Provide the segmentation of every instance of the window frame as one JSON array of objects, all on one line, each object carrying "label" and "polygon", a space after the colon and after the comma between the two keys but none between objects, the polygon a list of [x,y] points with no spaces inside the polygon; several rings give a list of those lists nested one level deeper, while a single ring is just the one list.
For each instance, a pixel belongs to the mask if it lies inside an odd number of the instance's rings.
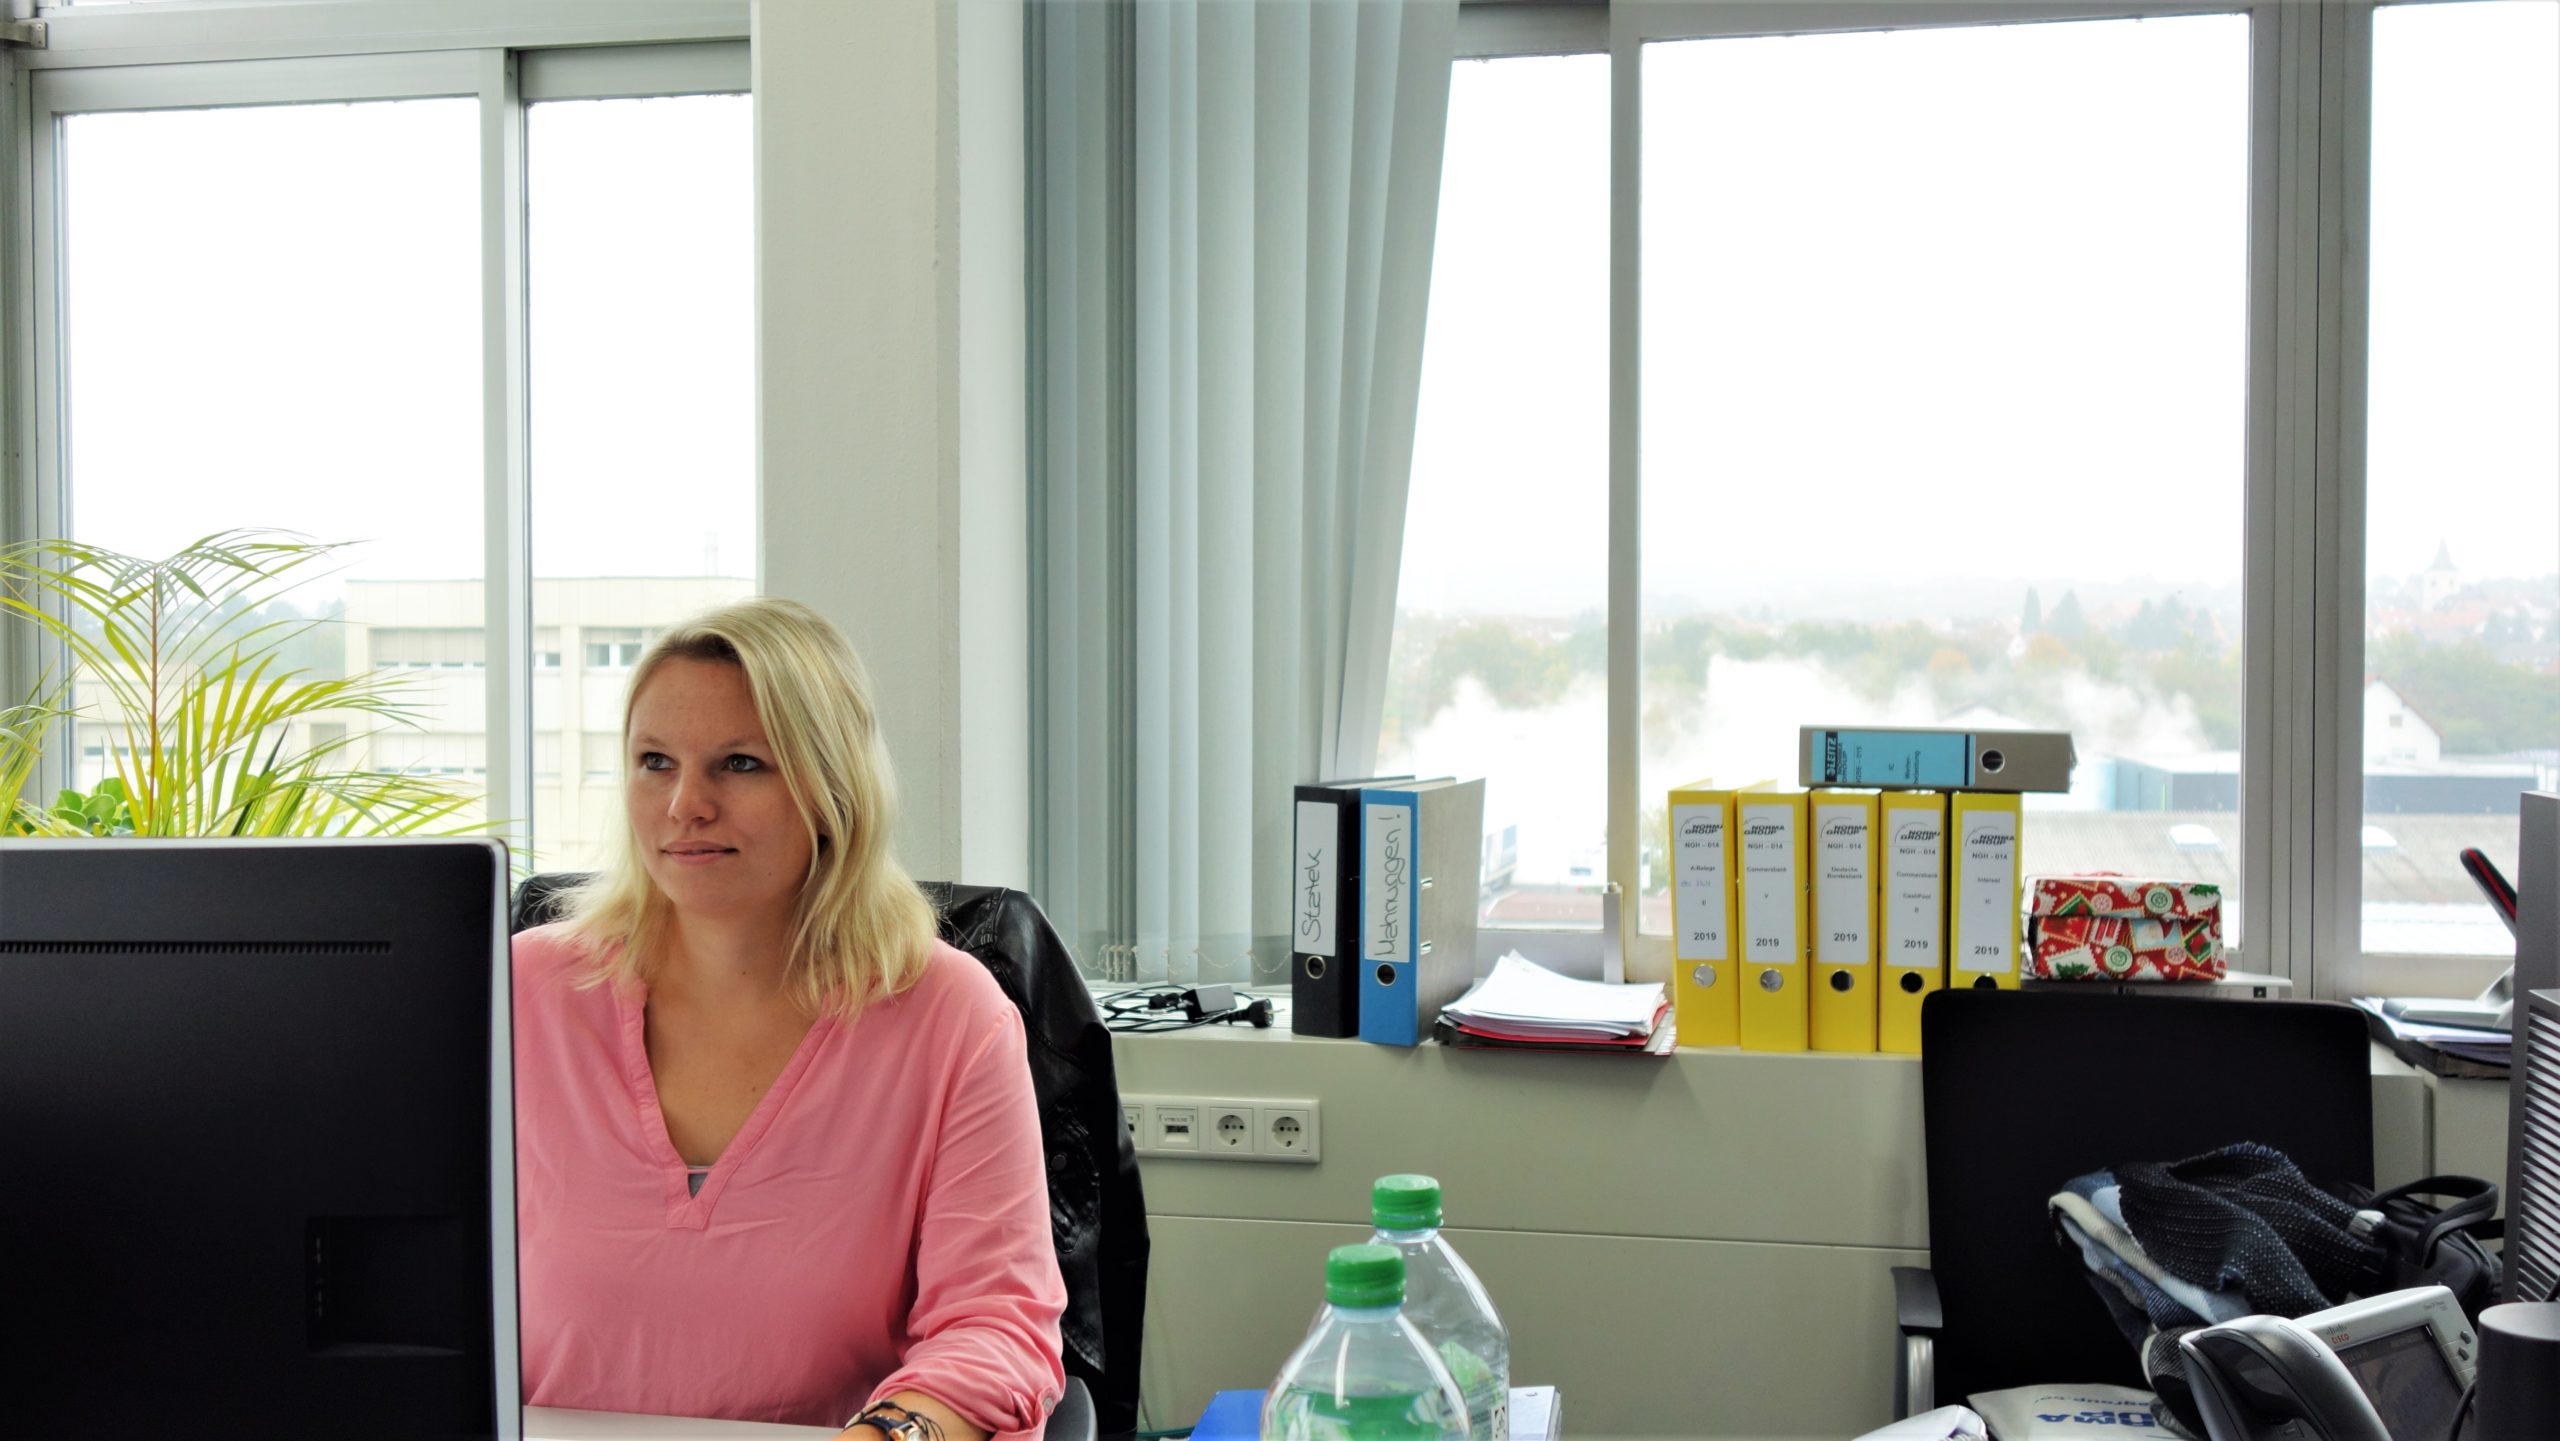
[{"label": "window frame", "polygon": [[[2496,970],[2493,961],[2365,953],[2361,938],[2365,380],[2372,0],[1658,0],[1612,5],[1472,3],[1460,12],[1459,59],[1605,51],[1611,56],[1611,335],[1607,845],[1609,877],[1626,897],[1638,894],[1641,679],[1641,64],[1644,45],[1666,40],[2219,14],[2250,20],[2246,435],[2243,474],[2242,931],[2230,939],[2234,967],[2285,976],[2304,997],[2470,988],[2465,966]],[[1669,937],[1645,935],[1631,917],[1623,923],[1630,975],[1668,974]],[[1582,933],[1553,933],[1552,942],[1570,952]]]},{"label": "window frame", "polygon": [[[752,92],[748,0],[299,0],[291,5],[222,0],[158,0],[149,6],[46,9],[46,48],[0,54],[0,172],[13,222],[0,230],[0,325],[5,325],[0,462],[10,462],[0,524],[10,542],[63,534],[70,516],[63,322],[61,118],[69,113],[469,97],[479,106],[486,715],[484,735],[504,738],[487,750],[487,812],[514,832],[529,829],[534,812],[532,579],[529,533],[526,108],[547,101]],[[56,661],[13,626],[0,651],[0,683],[24,695]],[[73,757],[49,756],[35,781],[39,792],[66,783]]]}]

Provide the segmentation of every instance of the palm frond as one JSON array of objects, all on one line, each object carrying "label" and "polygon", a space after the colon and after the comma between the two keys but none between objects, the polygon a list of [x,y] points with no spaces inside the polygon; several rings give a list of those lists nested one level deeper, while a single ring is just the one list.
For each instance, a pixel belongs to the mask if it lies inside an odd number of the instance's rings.
[{"label": "palm frond", "polygon": [[[48,734],[70,713],[59,706],[70,687],[0,714],[0,826],[62,834],[64,828],[127,827],[142,836],[452,834],[488,828],[469,818],[479,798],[444,778],[358,769],[352,747],[388,728],[418,728],[425,719],[415,682],[389,671],[330,678],[287,663],[283,648],[331,619],[260,614],[333,562],[345,547],[274,531],[234,530],[210,534],[162,560],[147,560],[75,541],[45,540],[0,548],[0,613],[27,619],[68,654],[76,680],[96,687],[119,734],[110,750],[110,776],[90,798],[69,793],[50,811],[21,798]],[[340,734],[313,739],[309,726],[323,717],[347,728]]]}]

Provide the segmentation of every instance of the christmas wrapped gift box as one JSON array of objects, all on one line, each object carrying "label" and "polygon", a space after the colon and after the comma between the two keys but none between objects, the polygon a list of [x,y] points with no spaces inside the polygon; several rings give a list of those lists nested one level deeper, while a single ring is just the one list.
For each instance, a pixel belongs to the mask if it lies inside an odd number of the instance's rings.
[{"label": "christmas wrapped gift box", "polygon": [[2033,917],[2026,977],[2034,980],[2177,981],[2220,979],[2226,968],[2215,919],[2154,919],[2120,916],[2048,915]]},{"label": "christmas wrapped gift box", "polygon": [[2209,921],[2218,936],[2222,897],[2219,886],[2198,882],[2150,879],[2103,873],[2035,877],[2030,879],[2032,916],[2106,916]]}]

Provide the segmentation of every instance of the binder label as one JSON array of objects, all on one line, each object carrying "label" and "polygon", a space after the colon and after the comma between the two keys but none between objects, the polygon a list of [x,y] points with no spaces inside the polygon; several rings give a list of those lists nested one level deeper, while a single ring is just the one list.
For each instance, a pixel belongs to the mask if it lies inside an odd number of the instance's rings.
[{"label": "binder label", "polygon": [[2014,952],[2018,890],[2017,863],[2020,817],[2016,811],[1996,810],[1965,813],[1957,840],[1961,848],[1963,890],[1958,899],[1953,962],[1956,969],[1972,972],[2007,973],[2017,968]]},{"label": "binder label", "polygon": [[1413,918],[1412,810],[1404,804],[1366,804],[1364,808],[1363,937],[1364,961],[1398,961],[1410,959]]},{"label": "binder label", "polygon": [[1968,733],[1903,730],[1831,730],[1819,732],[1818,766],[1813,779],[1823,784],[1961,787],[1973,782],[1972,738]]},{"label": "binder label", "polygon": [[1730,879],[1726,872],[1726,808],[1721,805],[1680,805],[1672,808],[1676,956],[1683,961],[1717,961],[1730,959],[1727,906]]},{"label": "binder label", "polygon": [[1753,962],[1792,963],[1802,960],[1803,952],[1797,929],[1799,875],[1796,860],[1796,837],[1793,830],[1794,811],[1788,806],[1740,806],[1742,884],[1745,890],[1744,909],[1751,922],[1746,928],[1748,952],[1742,959]]},{"label": "binder label", "polygon": [[1863,964],[1873,959],[1867,940],[1872,926],[1869,811],[1863,806],[1814,807],[1816,848],[1815,871],[1816,959],[1835,964]]},{"label": "binder label", "polygon": [[1299,953],[1336,958],[1336,860],[1334,852],[1339,834],[1339,815],[1337,803],[1300,800],[1296,805],[1296,848],[1293,858],[1292,888],[1295,899],[1294,948]]},{"label": "binder label", "polygon": [[1940,809],[1887,811],[1892,825],[1888,836],[1885,917],[1885,959],[1888,965],[1933,968],[1939,964],[1943,910],[1943,851],[1945,823]]}]

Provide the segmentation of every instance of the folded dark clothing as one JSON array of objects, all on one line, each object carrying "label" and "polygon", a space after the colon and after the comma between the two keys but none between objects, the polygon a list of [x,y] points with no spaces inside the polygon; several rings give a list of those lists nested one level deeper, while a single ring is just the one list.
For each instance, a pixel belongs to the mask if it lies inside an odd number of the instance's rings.
[{"label": "folded dark clothing", "polygon": [[2314,1184],[2285,1155],[2261,1144],[2242,1143],[2174,1163],[2134,1162],[2114,1167],[2126,1227],[2150,1258],[2173,1277],[2210,1289],[2238,1286],[2258,1312],[2298,1316],[2343,1301],[2380,1260],[2381,1248],[2371,1234],[2377,1214],[2360,1210]]}]

